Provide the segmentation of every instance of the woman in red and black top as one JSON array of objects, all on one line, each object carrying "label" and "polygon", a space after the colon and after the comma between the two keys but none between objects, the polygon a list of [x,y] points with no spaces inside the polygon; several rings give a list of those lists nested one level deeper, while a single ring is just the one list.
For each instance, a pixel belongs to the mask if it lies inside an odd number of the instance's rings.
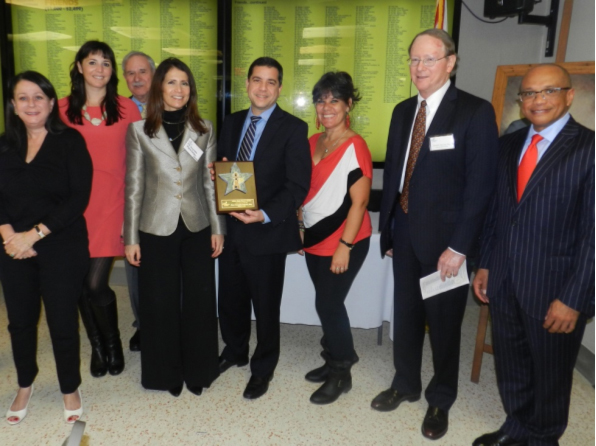
[{"label": "woman in red and black top", "polygon": [[330,72],[323,75],[313,89],[313,101],[316,107],[317,127],[324,125],[325,132],[313,135],[310,139],[312,161],[312,178],[309,192],[299,213],[304,226],[304,248],[308,270],[316,290],[316,308],[322,324],[323,336],[321,343],[324,350],[322,355],[326,361],[325,365],[308,373],[305,378],[312,382],[325,382],[309,399],[316,404],[329,404],[351,389],[351,366],[359,360],[354,348],[349,319],[344,302],[353,281],[364,261],[368,252],[372,227],[367,209],[372,179],[372,164],[370,152],[364,140],[350,128],[349,112],[360,98],[349,74],[344,72]]}]

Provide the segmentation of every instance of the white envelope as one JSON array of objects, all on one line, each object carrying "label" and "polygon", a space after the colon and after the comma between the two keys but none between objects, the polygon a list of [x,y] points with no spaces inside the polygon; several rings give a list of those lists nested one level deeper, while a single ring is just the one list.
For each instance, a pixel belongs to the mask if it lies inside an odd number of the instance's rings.
[{"label": "white envelope", "polygon": [[446,278],[444,282],[441,280],[439,271],[431,274],[420,279],[420,286],[423,299],[425,299],[461,286],[469,284],[469,279],[466,266],[466,262],[465,259],[459,270],[457,276],[453,276],[452,278]]}]

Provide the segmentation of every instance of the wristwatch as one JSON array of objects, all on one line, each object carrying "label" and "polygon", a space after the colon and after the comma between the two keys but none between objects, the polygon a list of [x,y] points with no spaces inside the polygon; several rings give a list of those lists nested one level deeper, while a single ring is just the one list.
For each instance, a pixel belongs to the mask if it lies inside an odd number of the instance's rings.
[{"label": "wristwatch", "polygon": [[352,250],[354,248],[355,244],[349,243],[344,240],[340,238],[340,243],[341,243],[348,247],[349,250]]},{"label": "wristwatch", "polygon": [[43,232],[39,226],[40,225],[36,225],[35,224],[34,229],[37,233],[40,238],[41,239],[42,239],[47,235],[43,233]]}]

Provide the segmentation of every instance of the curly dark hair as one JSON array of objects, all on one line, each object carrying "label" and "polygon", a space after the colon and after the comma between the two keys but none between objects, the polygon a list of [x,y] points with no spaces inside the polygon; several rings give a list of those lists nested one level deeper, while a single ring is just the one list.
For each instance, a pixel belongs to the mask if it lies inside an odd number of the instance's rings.
[{"label": "curly dark hair", "polygon": [[351,108],[361,99],[358,89],[355,88],[351,77],[347,72],[339,71],[337,72],[328,72],[324,74],[315,85],[312,91],[313,103],[315,103],[325,95],[330,94],[335,98],[340,99],[347,104],[352,103]]}]

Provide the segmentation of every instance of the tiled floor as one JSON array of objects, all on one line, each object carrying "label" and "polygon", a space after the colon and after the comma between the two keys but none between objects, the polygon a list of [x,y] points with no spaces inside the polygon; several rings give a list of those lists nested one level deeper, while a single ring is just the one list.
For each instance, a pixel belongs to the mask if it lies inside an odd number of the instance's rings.
[{"label": "tiled floor", "polygon": [[[378,392],[388,387],[393,374],[391,342],[388,338],[388,324],[384,324],[384,345],[377,346],[377,330],[354,330],[355,342],[361,360],[353,369],[354,389],[330,406],[314,406],[307,400],[317,386],[303,380],[304,373],[320,364],[318,343],[321,328],[311,326],[283,325],[281,359],[269,392],[259,400],[247,401],[242,398],[242,392],[249,377],[248,367],[230,369],[199,397],[185,390],[179,398],[174,398],[167,393],[144,390],[140,384],[140,354],[126,351],[126,369],[120,376],[95,379],[88,374],[89,345],[83,330],[81,340],[85,432],[83,445],[285,445],[408,445],[431,444],[420,435],[420,425],[426,410],[425,399],[415,403],[405,403],[394,412],[380,413],[369,408],[370,401]],[[450,427],[447,435],[433,445],[467,445],[478,435],[499,428],[504,416],[496,386],[492,358],[486,354],[480,384],[474,384],[469,381],[478,310],[477,306],[469,306],[464,319],[459,398],[450,412]],[[42,318],[39,331],[38,375],[28,417],[16,427],[0,422],[0,445],[60,445],[71,429],[62,421],[62,402],[56,379],[54,362],[46,324]],[[594,445],[595,398],[593,388],[576,372],[569,428],[561,441],[562,445]],[[17,386],[8,335],[5,308],[2,300],[0,308],[0,408],[3,414],[11,402]],[[126,345],[134,330],[130,325],[132,318],[125,287],[115,287],[119,301],[121,330]],[[428,343],[423,362],[423,384],[432,376]]]}]

